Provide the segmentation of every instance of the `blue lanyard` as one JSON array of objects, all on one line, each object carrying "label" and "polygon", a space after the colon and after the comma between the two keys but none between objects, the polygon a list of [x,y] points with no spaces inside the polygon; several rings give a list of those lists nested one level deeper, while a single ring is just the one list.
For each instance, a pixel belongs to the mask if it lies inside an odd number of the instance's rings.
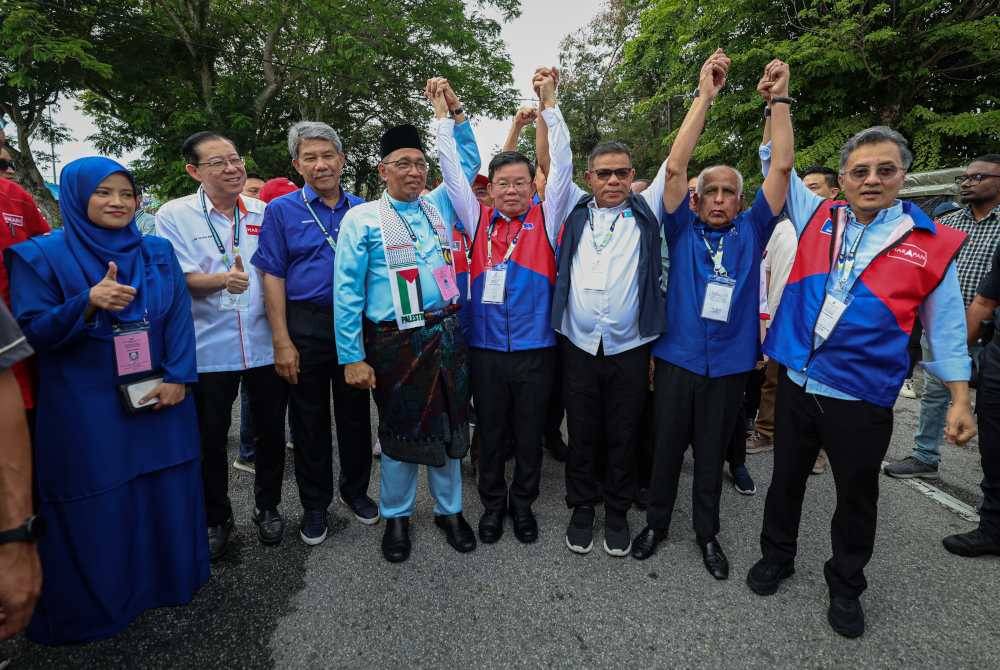
[{"label": "blue lanyard", "polygon": [[[303,187],[300,191],[303,202],[309,211],[314,221],[321,231],[331,249],[336,253],[336,243],[317,215],[307,199]],[[348,210],[350,207],[350,202],[347,200]]]},{"label": "blue lanyard", "polygon": [[608,233],[602,244],[598,247],[593,220],[593,211],[588,207],[588,214],[589,224],[592,235],[592,243],[597,254],[599,254],[610,244],[617,222],[623,215],[626,210],[623,210],[616,216],[611,225]]},{"label": "blue lanyard", "polygon": [[[450,245],[446,248],[446,242],[437,231],[429,217],[418,201],[418,208],[437,238],[439,244],[439,248],[442,258],[446,265],[451,265]],[[391,201],[389,203],[395,213],[405,227],[415,248],[417,248],[418,238],[407,220],[403,216]]]},{"label": "blue lanyard", "polygon": [[705,235],[704,230],[702,230],[701,235],[704,242],[713,266],[714,272],[716,276],[728,276],[728,272],[723,265],[724,245],[724,239],[728,233],[725,233],[720,237],[717,249],[714,253]]},{"label": "blue lanyard", "polygon": [[[232,266],[222,240],[212,224],[207,207],[205,194],[203,189],[199,190],[200,201],[206,223],[224,263],[228,270]],[[240,221],[239,205],[234,207],[234,215],[233,252],[234,256],[239,256],[239,244],[241,228]]]},{"label": "blue lanyard", "polygon": [[[526,212],[518,219],[520,226],[510,243],[504,256],[501,265],[505,264],[511,257],[518,241],[520,235],[524,229],[524,225],[528,212]],[[497,211],[488,227],[487,232],[487,267],[493,267],[492,256],[493,234],[496,224],[497,218],[501,215]]]}]

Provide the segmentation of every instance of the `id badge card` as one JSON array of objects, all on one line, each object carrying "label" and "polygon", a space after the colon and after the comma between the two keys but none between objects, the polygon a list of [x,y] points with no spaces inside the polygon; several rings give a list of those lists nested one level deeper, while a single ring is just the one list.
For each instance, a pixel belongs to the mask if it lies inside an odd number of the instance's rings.
[{"label": "id badge card", "polygon": [[836,326],[844,312],[852,301],[854,296],[848,292],[837,289],[831,289],[827,293],[818,319],[814,331],[815,335],[823,339],[827,339]]},{"label": "id badge card", "polygon": [[225,311],[239,311],[241,312],[249,310],[249,289],[243,293],[235,294],[226,291],[222,291],[220,299],[220,310]]},{"label": "id badge card", "polygon": [[117,372],[118,376],[123,376],[152,371],[152,366],[148,326],[141,326],[123,330],[116,330],[113,339]]},{"label": "id badge card", "polygon": [[503,304],[504,300],[504,296],[506,275],[506,265],[500,265],[486,270],[485,279],[482,302],[486,304]]},{"label": "id badge card", "polygon": [[706,292],[701,314],[702,318],[723,323],[728,323],[736,281],[729,277],[716,275],[709,279],[706,285]]},{"label": "id badge card", "polygon": [[600,254],[596,254],[591,262],[584,266],[583,284],[582,289],[590,291],[599,291],[604,292],[607,288],[607,269],[608,261]]},{"label": "id badge card", "polygon": [[451,265],[438,266],[433,271],[433,275],[443,300],[450,301],[459,296],[459,290],[455,279],[455,275]]}]

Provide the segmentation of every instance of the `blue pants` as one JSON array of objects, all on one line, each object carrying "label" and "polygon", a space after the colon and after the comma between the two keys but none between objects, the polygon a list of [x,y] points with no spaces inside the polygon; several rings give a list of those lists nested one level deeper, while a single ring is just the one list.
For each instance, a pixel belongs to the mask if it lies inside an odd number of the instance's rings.
[{"label": "blue pants", "polygon": [[[419,465],[395,460],[384,453],[381,458],[380,471],[380,513],[383,518],[408,517],[412,515],[415,504]],[[435,500],[434,515],[451,515],[462,511],[462,495],[461,460],[449,458],[443,467],[426,467],[429,489]]]},{"label": "blue pants", "polygon": [[[950,392],[945,384],[925,370],[924,375],[924,387],[920,402],[920,411],[918,428],[912,456],[927,465],[938,466],[941,460],[940,447],[951,397]],[[923,360],[933,360],[926,337],[921,337]],[[977,346],[970,351],[973,357],[978,358],[982,348]]]}]

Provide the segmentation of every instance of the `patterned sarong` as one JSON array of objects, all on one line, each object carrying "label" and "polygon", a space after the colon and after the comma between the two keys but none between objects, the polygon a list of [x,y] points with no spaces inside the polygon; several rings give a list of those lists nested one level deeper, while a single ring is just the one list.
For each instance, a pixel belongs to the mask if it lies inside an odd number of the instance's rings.
[{"label": "patterned sarong", "polygon": [[447,458],[462,458],[469,448],[469,412],[470,390],[467,361],[468,350],[453,307],[436,313],[428,313],[424,327],[400,331],[394,322],[365,324],[365,345],[368,363],[375,369],[376,387],[373,392],[379,414],[379,435],[382,451],[393,459],[437,467],[445,465]]}]

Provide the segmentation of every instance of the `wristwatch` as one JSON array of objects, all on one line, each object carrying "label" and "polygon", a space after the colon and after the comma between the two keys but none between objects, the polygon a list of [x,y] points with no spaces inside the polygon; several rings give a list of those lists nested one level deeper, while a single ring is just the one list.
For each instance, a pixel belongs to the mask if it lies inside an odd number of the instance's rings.
[{"label": "wristwatch", "polygon": [[0,544],[16,542],[34,542],[40,539],[45,533],[45,520],[35,514],[27,518],[25,522],[20,526],[11,530],[0,531]]},{"label": "wristwatch", "polygon": [[778,104],[786,104],[790,105],[796,102],[795,98],[780,96],[776,96],[771,98],[771,105]]}]

